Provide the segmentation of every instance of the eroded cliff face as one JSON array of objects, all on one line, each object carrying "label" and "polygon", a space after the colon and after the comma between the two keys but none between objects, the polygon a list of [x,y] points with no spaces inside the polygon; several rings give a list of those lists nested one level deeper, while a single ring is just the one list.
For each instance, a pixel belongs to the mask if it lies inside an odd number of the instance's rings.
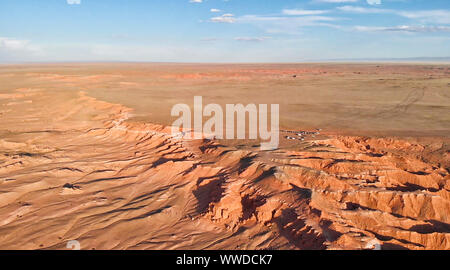
[{"label": "eroded cliff face", "polygon": [[157,125],[128,122],[131,109],[94,99],[81,92],[62,92],[37,89],[18,89],[12,94],[0,96],[2,103],[0,121],[4,131],[0,143],[0,249],[65,249],[68,240],[78,240],[83,249],[369,249],[379,242],[383,249],[450,249],[450,161],[449,142],[444,139],[404,139],[338,136],[329,133],[326,139],[306,141],[296,150],[281,150],[267,152],[237,149],[206,140],[187,140],[171,135],[169,128]]},{"label": "eroded cliff face", "polygon": [[448,181],[448,152],[440,142],[423,145],[402,140],[334,136],[328,140],[312,141],[307,149],[300,151],[269,153],[250,153],[241,159],[240,173],[228,177],[222,186],[222,196],[220,200],[211,204],[206,216],[215,222],[232,229],[250,221],[273,227],[299,249],[314,248],[345,249],[366,248],[373,238],[379,240],[384,248],[435,249],[449,249],[449,210],[450,212]]}]

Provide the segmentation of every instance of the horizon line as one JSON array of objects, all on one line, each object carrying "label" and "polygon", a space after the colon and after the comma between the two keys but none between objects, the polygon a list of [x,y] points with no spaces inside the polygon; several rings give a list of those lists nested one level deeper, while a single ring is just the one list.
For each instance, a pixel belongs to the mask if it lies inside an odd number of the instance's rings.
[{"label": "horizon line", "polygon": [[445,57],[415,57],[393,58],[345,58],[323,59],[308,59],[296,61],[282,61],[278,62],[274,61],[273,62],[265,61],[234,61],[236,62],[228,61],[200,61],[196,62],[188,61],[151,61],[115,60],[72,60],[50,61],[6,61],[4,62],[0,61],[0,65],[29,64],[74,64],[81,63],[79,64],[98,63],[117,63],[150,64],[297,64],[320,63],[436,63],[434,62],[443,63],[450,63],[450,56]]}]

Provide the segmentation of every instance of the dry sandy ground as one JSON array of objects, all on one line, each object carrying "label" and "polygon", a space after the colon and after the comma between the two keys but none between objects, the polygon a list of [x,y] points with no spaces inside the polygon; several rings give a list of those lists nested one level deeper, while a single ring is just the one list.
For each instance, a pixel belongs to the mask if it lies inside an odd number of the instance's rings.
[{"label": "dry sandy ground", "polygon": [[[37,65],[0,66],[0,249],[66,249],[67,241],[78,240],[82,249],[365,249],[378,240],[383,249],[450,249],[450,65],[353,64],[243,65],[133,64],[75,64]],[[193,95],[203,95],[206,103],[280,103],[283,129],[323,129],[321,137],[309,137],[304,142],[283,140],[280,150],[261,152],[254,142],[186,140],[170,136],[170,108],[177,103],[193,104]]]}]

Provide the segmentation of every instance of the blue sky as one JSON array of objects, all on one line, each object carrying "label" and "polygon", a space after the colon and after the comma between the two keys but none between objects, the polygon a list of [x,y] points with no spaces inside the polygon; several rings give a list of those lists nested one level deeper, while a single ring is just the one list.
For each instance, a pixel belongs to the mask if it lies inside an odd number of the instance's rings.
[{"label": "blue sky", "polygon": [[57,61],[126,61],[187,62],[291,62],[336,59],[430,57],[450,57],[450,0],[444,0],[38,0],[0,0],[0,62]]}]

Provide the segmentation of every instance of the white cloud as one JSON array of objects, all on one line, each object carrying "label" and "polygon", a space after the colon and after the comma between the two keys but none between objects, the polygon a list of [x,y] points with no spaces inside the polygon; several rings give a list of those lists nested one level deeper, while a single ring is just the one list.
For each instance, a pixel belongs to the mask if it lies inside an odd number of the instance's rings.
[{"label": "white cloud", "polygon": [[220,23],[232,23],[236,22],[236,19],[233,14],[231,14],[227,13],[229,14],[224,14],[220,16],[211,18],[210,20],[211,22]]},{"label": "white cloud", "polygon": [[237,23],[245,23],[254,25],[263,30],[267,33],[276,34],[283,34],[298,35],[303,27],[311,26],[315,26],[338,27],[333,22],[339,19],[336,18],[325,16],[269,16],[249,15],[236,18]]},{"label": "white cloud", "polygon": [[20,61],[32,59],[42,53],[39,47],[35,46],[28,40],[22,40],[14,38],[0,37],[0,61]]},{"label": "white cloud", "polygon": [[412,26],[402,25],[404,26],[382,27],[377,27],[359,26],[355,26],[354,29],[358,31],[367,32],[399,32],[420,33],[442,32],[450,32],[450,27],[448,26]]},{"label": "white cloud", "polygon": [[32,43],[28,40],[22,40],[13,38],[1,37],[0,38],[0,49],[2,50],[15,51],[38,52],[39,48],[31,44]]},{"label": "white cloud", "polygon": [[270,37],[237,37],[233,39],[237,41],[252,42],[260,42],[264,41],[268,39],[270,39]]},{"label": "white cloud", "polygon": [[207,37],[209,38],[204,38],[200,39],[200,41],[205,42],[212,42],[217,41],[220,39],[213,37]]},{"label": "white cloud", "polygon": [[211,11],[210,12],[216,13],[221,12],[221,11],[222,10],[213,8],[209,10]]},{"label": "white cloud", "polygon": [[393,12],[392,10],[375,8],[368,8],[356,6],[344,6],[335,8],[341,11],[353,13],[362,13],[366,14],[373,13],[379,14],[377,13],[389,13]]},{"label": "white cloud", "polygon": [[421,11],[402,11],[397,13],[398,15],[411,19],[415,19],[420,21],[424,23],[433,23],[450,24],[450,11],[448,10],[425,10]]},{"label": "white cloud", "polygon": [[416,20],[422,23],[445,24],[450,24],[450,10],[426,10],[404,11],[400,11],[389,9],[372,8],[372,7],[369,8],[357,6],[342,6],[335,9],[345,12],[365,14],[385,14],[389,13],[395,15],[407,18],[412,20]]},{"label": "white cloud", "polygon": [[379,5],[383,2],[380,0],[367,0],[367,3],[370,5]]},{"label": "white cloud", "polygon": [[336,18],[325,16],[311,16],[293,17],[271,16],[246,15],[239,18],[239,21],[248,22],[279,22],[306,25],[308,25],[323,21],[333,21],[337,20]]},{"label": "white cloud", "polygon": [[204,1],[202,0],[191,0],[188,2],[193,3],[201,3]]},{"label": "white cloud", "polygon": [[81,4],[81,0],[67,0],[67,4],[72,5],[80,5]]},{"label": "white cloud", "polygon": [[283,14],[288,15],[317,15],[324,14],[330,12],[327,10],[311,10],[293,9],[284,9],[282,12]]},{"label": "white cloud", "polygon": [[[334,8],[336,9],[318,10],[296,9],[283,9],[280,14],[276,16],[252,15],[246,15],[234,18],[233,14],[224,14],[221,16],[211,18],[210,22],[225,23],[238,23],[251,24],[271,34],[286,34],[297,35],[301,33],[302,28],[314,26],[330,27],[340,29],[349,29],[346,27],[337,25],[335,21],[345,20],[345,18],[328,15],[338,11],[347,13],[370,14],[389,14],[411,19],[416,22],[410,24],[419,24],[419,26],[400,26],[388,27],[384,26],[376,27],[371,27],[357,26],[350,29],[362,31],[406,32],[426,33],[429,32],[448,32],[448,26],[438,26],[437,24],[445,25],[450,24],[450,11],[446,10],[401,11],[392,9],[385,9],[373,7],[352,6],[348,5]],[[345,0],[330,0],[336,3],[349,2]],[[256,41],[259,39],[248,39],[250,41]],[[379,1],[373,1],[374,5]],[[246,41],[247,39],[245,38],[240,41]],[[327,14],[326,16],[321,14]]]},{"label": "white cloud", "polygon": [[25,40],[20,40],[2,37],[0,37],[0,48],[10,50],[18,50],[26,48],[26,47],[29,43],[29,41]]}]

